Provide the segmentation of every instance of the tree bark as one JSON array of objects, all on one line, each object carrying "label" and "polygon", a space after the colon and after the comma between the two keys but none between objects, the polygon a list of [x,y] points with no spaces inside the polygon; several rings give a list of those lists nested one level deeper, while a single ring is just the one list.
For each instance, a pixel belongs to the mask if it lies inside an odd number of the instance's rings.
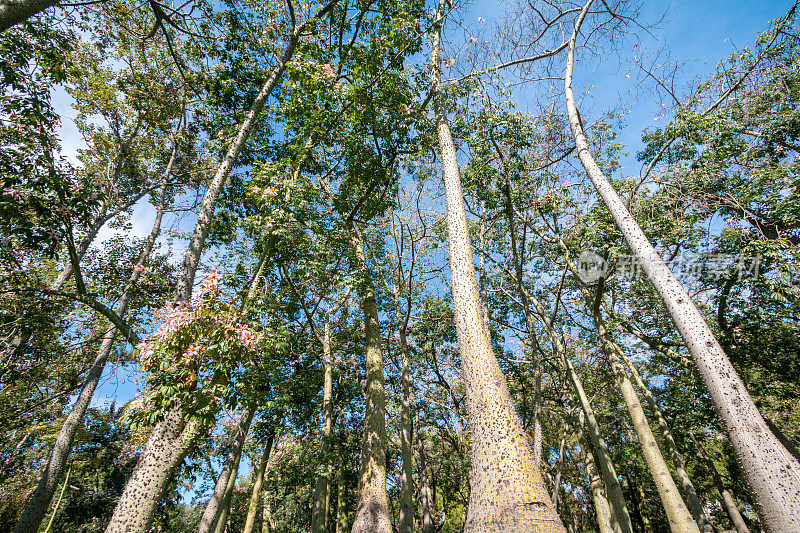
[{"label": "tree bark", "polygon": [[0,33],[15,25],[28,19],[40,12],[52,6],[58,5],[58,0],[4,0],[0,5]]},{"label": "tree bark", "polygon": [[495,358],[482,315],[482,304],[479,296],[463,198],[463,193],[455,148],[446,114],[441,88],[439,55],[442,25],[446,1],[441,0],[434,24],[431,63],[431,84],[437,131],[442,160],[447,203],[447,220],[453,300],[472,444],[471,494],[464,532],[565,531],[550,501],[509,394],[504,376]]},{"label": "tree bark", "polygon": [[243,533],[251,533],[254,531],[255,521],[257,516],[259,503],[262,493],[262,487],[265,473],[267,469],[270,454],[274,438],[274,434],[270,434],[264,447],[254,483]]},{"label": "tree bark", "polygon": [[366,407],[361,460],[359,475],[358,505],[352,528],[353,533],[379,532],[384,533],[392,533],[386,488],[386,433],[385,406],[386,396],[384,379],[383,358],[379,327],[379,320],[373,284],[370,278],[363,243],[355,236],[352,241],[354,246],[359,267],[363,275],[361,293],[365,324]]},{"label": "tree bark", "polygon": [[209,501],[206,506],[198,527],[197,533],[211,533],[218,518],[225,508],[223,503],[228,494],[227,490],[232,478],[235,483],[235,474],[238,470],[238,466],[244,445],[255,411],[253,407],[248,406],[242,413],[235,429],[235,436],[226,457],[225,462],[216,482],[215,488]]},{"label": "tree bark", "polygon": [[786,449],[769,429],[732,364],[692,300],[661,258],[593,158],[582,127],[572,88],[572,80],[577,34],[593,0],[589,0],[578,19],[570,39],[565,78],[565,94],[569,120],[581,162],[643,270],[662,299],[676,328],[687,345],[708,393],[724,426],[732,444],[765,529],[770,532],[800,531],[800,464]]},{"label": "tree bark", "polygon": [[637,369],[623,352],[619,351],[618,353],[632,373],[634,380],[642,391],[659,425],[665,445],[671,457],[676,470],[677,476],[688,502],[691,512],[701,531],[705,533],[712,533],[714,529],[702,503],[699,498],[695,488],[684,466],[683,458],[678,449],[670,429],[651,392],[644,382]]},{"label": "tree bark", "polygon": [[325,469],[317,478],[315,487],[311,529],[312,533],[318,533],[327,531],[330,502],[332,467],[330,451],[333,411],[332,395],[333,379],[333,365],[331,347],[330,312],[327,312],[322,341],[324,370],[323,383],[323,406],[322,410],[323,418],[320,457],[325,463]]},{"label": "tree bark", "polygon": [[[116,327],[112,326],[105,331],[100,347],[85,379],[78,397],[62,425],[43,473],[20,518],[14,529],[14,533],[36,533],[45,515],[66,466],[75,436],[81,424],[103,372],[107,360],[111,352],[118,332]],[[167,187],[166,183],[171,173],[177,149],[173,148],[172,154],[168,163],[158,198],[158,205],[155,219],[150,233],[138,260],[138,265],[146,265],[161,229],[161,224],[165,207],[164,201]],[[118,316],[123,317],[127,312],[132,292],[142,274],[139,269],[134,268],[131,273],[114,311]],[[65,268],[57,281],[60,287],[67,277]],[[84,239],[86,246],[81,245],[83,254],[93,239]]]}]

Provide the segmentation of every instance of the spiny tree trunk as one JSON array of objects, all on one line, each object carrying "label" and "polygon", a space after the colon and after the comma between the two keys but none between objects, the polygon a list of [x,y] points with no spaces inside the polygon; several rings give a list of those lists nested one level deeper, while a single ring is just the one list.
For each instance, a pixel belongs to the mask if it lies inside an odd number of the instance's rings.
[{"label": "spiny tree trunk", "polygon": [[581,162],[643,270],[662,299],[676,328],[687,345],[708,393],[727,432],[765,529],[772,532],[800,531],[800,464],[786,449],[769,429],[735,369],[692,300],[661,258],[593,158],[581,124],[572,89],[572,78],[577,34],[593,0],[589,0],[578,19],[570,40],[565,79],[566,103],[571,127]]},{"label": "spiny tree trunk", "polygon": [[[35,490],[31,496],[15,528],[13,533],[34,533],[38,530],[64,471],[75,437],[101,377],[107,360],[113,347],[117,334],[117,328],[112,326],[107,329],[92,365],[85,379],[77,399],[65,420],[56,439],[49,459]],[[138,265],[145,265],[152,252],[156,240],[160,232],[165,205],[166,182],[170,175],[175,158],[176,147],[174,149],[168,163],[158,198],[157,211],[150,234],[138,260]],[[127,312],[132,292],[142,274],[141,270],[134,268],[114,310],[118,316],[123,317]],[[62,284],[66,278],[63,272],[58,281]]]},{"label": "spiny tree trunk", "polygon": [[227,495],[227,489],[232,477],[235,481],[235,474],[237,470],[243,448],[255,411],[254,407],[246,407],[239,420],[235,429],[235,434],[222,469],[215,484],[215,488],[198,525],[198,533],[209,533],[213,530],[214,526],[224,507],[223,502]]},{"label": "spiny tree trunk", "polygon": [[312,533],[318,533],[327,531],[328,519],[330,504],[330,498],[332,470],[330,451],[333,411],[332,393],[333,383],[333,365],[331,347],[330,312],[327,312],[322,340],[324,372],[323,381],[323,406],[322,410],[323,416],[320,457],[326,463],[323,472],[317,477],[314,495],[314,501],[312,513]]},{"label": "spiny tree trunk", "polygon": [[265,473],[267,469],[270,454],[274,438],[274,434],[270,434],[264,447],[256,475],[250,501],[244,529],[242,533],[251,533],[253,532],[258,511],[259,502],[262,494],[262,486]]},{"label": "spiny tree trunk", "polygon": [[595,314],[594,319],[596,328],[606,355],[630,416],[647,465],[658,491],[669,522],[670,530],[674,533],[699,533],[699,530],[681,496],[653,435],[648,421],[633,387],[617,354],[620,349],[609,339],[607,331],[599,316]]},{"label": "spiny tree trunk", "polygon": [[615,533],[611,523],[611,513],[608,500],[604,492],[602,480],[597,471],[592,451],[589,446],[583,446],[584,450],[584,458],[586,470],[589,478],[592,495],[600,533]]},{"label": "spiny tree trunk", "polygon": [[505,379],[494,355],[484,323],[476,278],[455,148],[446,114],[441,88],[439,55],[442,24],[446,2],[441,0],[434,25],[431,59],[431,81],[437,131],[443,166],[447,205],[447,220],[453,300],[472,444],[471,494],[464,532],[565,531],[554,510],[511,400]]},{"label": "spiny tree trunk", "polygon": [[666,447],[674,464],[677,476],[688,502],[691,512],[701,531],[705,533],[712,533],[714,529],[702,503],[699,498],[695,488],[684,466],[683,458],[678,449],[670,429],[651,392],[644,382],[638,371],[627,356],[621,351],[617,351],[618,355],[622,358],[631,372],[637,385],[643,392],[647,401],[657,420]]},{"label": "spiny tree trunk", "polygon": [[[173,409],[156,427],[148,440],[146,450],[150,452],[142,455],[120,498],[105,533],[146,533],[152,521],[152,514],[164,488],[175,469],[183,461],[200,427],[196,424],[185,425],[181,412]],[[263,108],[282,75],[293,53],[305,24],[301,24],[293,31],[283,55],[262,87],[240,125],[237,135],[216,172],[206,192],[190,242],[186,252],[176,286],[175,301],[190,301],[193,283],[202,248],[209,231],[211,219],[223,187]]]},{"label": "spiny tree trunk", "polygon": [[723,505],[728,516],[738,533],[749,533],[749,529],[746,524],[740,512],[733,496],[725,486],[714,462],[703,445],[692,435],[691,437],[695,446],[699,452],[712,476],[715,485],[723,500]]},{"label": "spiny tree trunk", "polygon": [[386,488],[386,432],[385,409],[386,394],[384,380],[383,357],[379,327],[379,320],[374,290],[361,240],[354,237],[352,241],[354,246],[359,267],[364,277],[361,281],[361,294],[365,325],[366,406],[361,461],[359,473],[358,505],[352,528],[352,533],[365,533],[369,532],[392,533]]}]

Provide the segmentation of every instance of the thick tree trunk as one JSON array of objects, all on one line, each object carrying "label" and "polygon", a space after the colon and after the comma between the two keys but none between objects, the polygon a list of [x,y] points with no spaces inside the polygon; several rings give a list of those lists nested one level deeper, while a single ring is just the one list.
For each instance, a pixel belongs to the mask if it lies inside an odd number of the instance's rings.
[{"label": "thick tree trunk", "polygon": [[[131,477],[125,487],[105,533],[146,533],[152,521],[152,512],[169,478],[187,453],[197,429],[195,424],[187,427],[180,412],[176,410],[169,413],[164,421],[158,424],[148,440],[147,449],[152,451],[146,462],[143,454],[135,471],[140,471],[140,475]],[[305,25],[301,25],[294,29],[283,55],[245,115],[235,138],[207,189],[176,285],[175,301],[190,301],[194,279],[202,248],[210,228],[210,222],[223,187],[263,108],[286,68]],[[179,447],[174,447],[173,443],[180,443]],[[144,509],[149,515],[142,515]]]},{"label": "thick tree trunk", "polygon": [[216,482],[215,488],[198,525],[198,533],[209,533],[214,530],[214,526],[224,507],[223,503],[228,494],[227,490],[232,478],[235,482],[235,474],[238,470],[238,466],[244,445],[255,411],[254,407],[246,407],[240,418],[235,430],[233,441],[227,454],[225,462]]},{"label": "thick tree trunk", "polygon": [[[31,496],[15,528],[13,533],[36,533],[45,515],[66,466],[75,436],[81,424],[103,372],[107,360],[113,347],[117,334],[117,328],[112,326],[107,329],[92,365],[85,379],[78,397],[65,420],[56,439],[49,459],[35,490]],[[170,175],[175,158],[175,149],[173,149],[159,194],[157,213],[150,233],[138,260],[138,265],[146,265],[160,231],[165,205],[166,181]],[[127,312],[132,292],[142,274],[141,270],[134,268],[114,310],[118,316],[123,317]],[[65,269],[57,281],[60,287],[68,277]],[[84,249],[82,241],[80,252],[85,253],[93,238],[83,240],[87,243]]]},{"label": "thick tree trunk", "polygon": [[58,5],[58,0],[3,0],[0,4],[0,33],[15,25],[26,20],[40,12],[52,6]]},{"label": "thick tree trunk", "polygon": [[718,491],[723,500],[723,505],[728,516],[738,533],[749,533],[749,529],[746,524],[740,512],[733,496],[725,486],[714,462],[703,445],[692,435],[691,437],[695,446],[706,464]]},{"label": "thick tree trunk", "polygon": [[352,239],[360,269],[364,274],[361,297],[365,323],[366,406],[361,461],[359,472],[358,504],[352,528],[352,533],[392,533],[386,488],[386,432],[385,409],[386,394],[384,380],[383,357],[379,327],[379,320],[373,284],[370,278],[362,241],[356,237]]},{"label": "thick tree trunk", "polygon": [[441,92],[439,55],[442,23],[446,2],[441,0],[434,25],[431,59],[431,81],[437,131],[443,166],[447,205],[447,220],[453,300],[472,444],[471,492],[468,513],[464,532],[565,531],[554,510],[511,400],[505,379],[494,355],[482,315],[482,304],[479,297],[456,154]]},{"label": "thick tree trunk", "polygon": [[619,348],[608,338],[608,334],[599,317],[594,315],[595,326],[600,337],[603,348],[619,387],[628,412],[630,416],[647,465],[658,491],[669,522],[670,530],[674,533],[699,533],[699,530],[681,496],[653,435],[648,421],[633,387],[617,354]]},{"label": "thick tree trunk", "polygon": [[262,493],[262,487],[265,474],[269,462],[269,458],[274,438],[274,435],[270,434],[264,447],[256,475],[254,483],[243,533],[251,533],[254,531],[255,521],[257,516],[259,503]]},{"label": "thick tree trunk", "polygon": [[669,427],[651,392],[644,382],[638,371],[627,356],[621,350],[617,353],[623,360],[631,372],[638,387],[642,390],[649,405],[655,416],[661,431],[663,439],[675,467],[677,476],[688,502],[691,512],[701,531],[705,533],[712,533],[714,529],[702,503],[699,498],[695,488],[684,466],[683,458],[678,449]]},{"label": "thick tree trunk", "polygon": [[333,365],[331,348],[330,313],[327,312],[322,341],[324,373],[323,378],[323,403],[322,412],[323,416],[320,457],[325,463],[324,471],[318,476],[315,487],[311,529],[312,533],[327,532],[330,503],[331,480],[333,469],[330,453],[333,411],[332,395],[333,381]]},{"label": "thick tree trunk", "polygon": [[581,124],[572,89],[572,76],[577,35],[591,4],[590,0],[580,15],[570,40],[565,79],[566,103],[571,127],[581,162],[644,271],[663,301],[678,331],[686,343],[709,395],[730,439],[765,529],[770,532],[800,531],[800,464],[786,449],[769,429],[738,374],[690,297],[653,247],[593,158]]}]

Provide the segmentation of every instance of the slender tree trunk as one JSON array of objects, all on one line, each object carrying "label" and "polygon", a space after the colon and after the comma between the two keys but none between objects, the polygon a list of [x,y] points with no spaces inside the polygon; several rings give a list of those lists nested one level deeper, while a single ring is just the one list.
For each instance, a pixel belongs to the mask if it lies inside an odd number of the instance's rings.
[{"label": "slender tree trunk", "polygon": [[678,331],[688,347],[705,387],[727,432],[765,529],[770,532],[800,531],[800,464],[771,432],[752,400],[743,382],[692,300],[655,250],[638,224],[592,157],[581,123],[572,88],[572,77],[577,33],[593,1],[589,0],[578,19],[570,40],[565,77],[566,102],[569,119],[581,162],[644,271],[663,301]]},{"label": "slender tree trunk", "polygon": [[733,496],[725,486],[714,462],[703,445],[692,435],[691,437],[695,446],[706,464],[718,491],[723,500],[723,505],[728,516],[738,533],[749,533],[749,529],[746,524],[740,512]]},{"label": "slender tree trunk", "polygon": [[[36,533],[50,504],[55,491],[64,471],[75,437],[98,384],[118,333],[116,327],[112,326],[107,329],[92,365],[89,370],[77,399],[65,420],[55,441],[48,463],[15,528],[13,533]],[[164,202],[167,187],[166,183],[171,173],[177,148],[173,148],[172,154],[168,163],[158,198],[158,206],[156,215],[150,234],[140,255],[137,265],[146,265],[161,229],[161,223],[165,207]],[[142,274],[140,269],[134,268],[114,311],[118,316],[123,317],[127,312],[132,292]],[[58,281],[63,284],[67,277],[63,272]],[[85,241],[91,244],[92,239]]]},{"label": "slender tree trunk", "polygon": [[439,54],[442,24],[446,1],[441,0],[434,25],[431,59],[431,81],[437,131],[443,166],[447,205],[447,220],[453,300],[472,444],[471,492],[465,532],[516,531],[565,531],[552,505],[510,397],[505,379],[494,355],[482,316],[482,304],[479,296],[469,236],[458,163],[441,91]]},{"label": "slender tree trunk", "polygon": [[262,517],[262,533],[272,533],[275,529],[272,521],[271,504],[271,500],[265,490]]},{"label": "slender tree trunk", "polygon": [[400,431],[402,463],[402,482],[401,505],[399,519],[399,533],[412,533],[414,513],[413,501],[414,483],[413,485],[412,428],[411,405],[410,370],[406,333],[401,314],[398,300],[397,304],[398,320],[401,325],[399,333],[402,364],[402,372],[401,376],[402,392],[401,433]]},{"label": "slender tree trunk", "polygon": [[678,449],[669,427],[651,392],[644,382],[637,369],[623,352],[619,349],[618,354],[626,364],[638,386],[643,392],[648,403],[655,416],[661,431],[663,439],[675,467],[677,476],[688,502],[691,512],[701,531],[705,533],[712,533],[714,529],[702,503],[699,498],[692,482],[684,466],[683,458]]},{"label": "slender tree trunk", "polygon": [[235,436],[226,457],[225,462],[216,482],[215,488],[198,525],[197,533],[210,533],[213,529],[224,508],[223,501],[229,495],[227,490],[232,478],[235,483],[235,474],[238,470],[238,466],[244,445],[255,411],[253,407],[247,406],[241,415],[235,430]]},{"label": "slender tree trunk", "polygon": [[233,470],[229,477],[224,496],[220,509],[220,513],[215,523],[214,533],[224,533],[228,524],[231,503],[235,487],[241,456],[241,449],[234,466]]},{"label": "slender tree trunk", "polygon": [[[169,478],[185,456],[199,427],[195,423],[188,427],[184,424],[182,412],[175,410],[167,414],[166,419],[158,424],[148,440],[146,450],[150,450],[150,455],[142,455],[132,477],[125,486],[105,533],[146,533],[152,521],[152,512]],[[210,222],[223,187],[263,108],[282,75],[293,53],[305,23],[295,28],[280,60],[262,87],[240,125],[237,135],[216,172],[207,189],[189,245],[186,252],[176,286],[175,302],[190,301],[193,283],[202,248],[210,228]]]},{"label": "slender tree trunk", "polygon": [[582,409],[582,415],[581,420],[585,422],[591,440],[594,456],[599,467],[604,484],[611,511],[611,523],[615,532],[624,533],[633,533],[629,511],[618,478],[617,474],[598,424],[595,415],[581,381],[568,357],[564,354],[563,359],[575,391]]},{"label": "slender tree trunk", "polygon": [[553,484],[552,498],[554,509],[558,511],[558,505],[560,489],[563,464],[565,443],[567,434],[567,426],[565,423],[560,441],[555,478]]},{"label": "slender tree trunk", "polygon": [[643,454],[658,491],[669,522],[670,530],[674,533],[699,533],[699,530],[681,496],[653,435],[648,421],[633,387],[625,372],[623,365],[617,354],[618,347],[608,338],[607,332],[599,317],[595,315],[595,324],[613,373],[619,386],[627,409],[632,420],[636,435],[642,449]]},{"label": "slender tree trunk", "polygon": [[630,500],[634,511],[633,515],[637,521],[642,532],[647,533],[651,532],[652,530],[649,519],[643,508],[643,504],[646,500],[646,496],[641,486],[633,483],[629,477],[625,476],[623,483],[630,496]]},{"label": "slender tree trunk", "polygon": [[608,500],[606,497],[601,478],[597,471],[592,451],[590,446],[584,446],[584,458],[587,474],[589,478],[592,495],[600,533],[614,533],[611,523],[611,513]]},{"label": "slender tree trunk", "polygon": [[352,528],[352,533],[383,532],[392,533],[386,488],[386,450],[385,391],[383,361],[376,300],[373,285],[369,275],[363,244],[359,238],[354,237],[353,242],[359,267],[364,274],[362,281],[362,302],[365,324],[366,408],[361,460],[359,475],[358,505]]},{"label": "slender tree trunk", "polygon": [[431,496],[431,490],[429,485],[426,458],[424,437],[420,430],[419,414],[415,411],[415,425],[417,429],[418,457],[420,488],[420,508],[422,524],[421,527],[422,533],[434,533],[434,528],[432,510],[433,500]]},{"label": "slender tree trunk", "polygon": [[347,508],[346,475],[346,457],[343,446],[341,450],[337,472],[337,498],[336,521],[336,533],[344,533],[348,531]]},{"label": "slender tree trunk", "polygon": [[325,463],[324,471],[317,478],[315,487],[311,529],[312,533],[318,533],[327,531],[330,502],[331,480],[333,468],[331,462],[330,451],[333,411],[332,395],[333,381],[333,365],[331,347],[330,312],[327,312],[322,341],[324,370],[323,383],[323,406],[322,410],[323,418],[320,457]]},{"label": "slender tree trunk", "polygon": [[274,435],[270,434],[264,447],[254,483],[243,533],[252,533],[254,530],[255,522],[258,512],[258,508],[262,493],[262,486],[265,473],[267,469],[270,454],[274,438]]}]

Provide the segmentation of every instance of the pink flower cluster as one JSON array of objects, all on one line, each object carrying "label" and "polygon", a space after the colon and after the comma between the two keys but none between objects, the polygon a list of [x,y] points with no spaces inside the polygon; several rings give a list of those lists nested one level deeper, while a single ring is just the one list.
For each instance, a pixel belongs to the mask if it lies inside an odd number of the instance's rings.
[{"label": "pink flower cluster", "polygon": [[335,76],[335,73],[330,64],[327,63],[322,66],[323,75],[324,74],[327,78],[331,78]]},{"label": "pink flower cluster", "polygon": [[259,335],[245,324],[238,323],[233,329],[237,335],[237,340],[244,346],[251,349],[255,348],[259,340]]},{"label": "pink flower cluster", "polygon": [[139,263],[134,266],[134,272],[142,272],[142,273],[147,271],[148,267]]},{"label": "pink flower cluster", "polygon": [[222,277],[222,274],[217,273],[216,269],[212,269],[204,280],[202,286],[200,294],[201,298],[210,292],[215,292],[219,291],[219,283]]}]

